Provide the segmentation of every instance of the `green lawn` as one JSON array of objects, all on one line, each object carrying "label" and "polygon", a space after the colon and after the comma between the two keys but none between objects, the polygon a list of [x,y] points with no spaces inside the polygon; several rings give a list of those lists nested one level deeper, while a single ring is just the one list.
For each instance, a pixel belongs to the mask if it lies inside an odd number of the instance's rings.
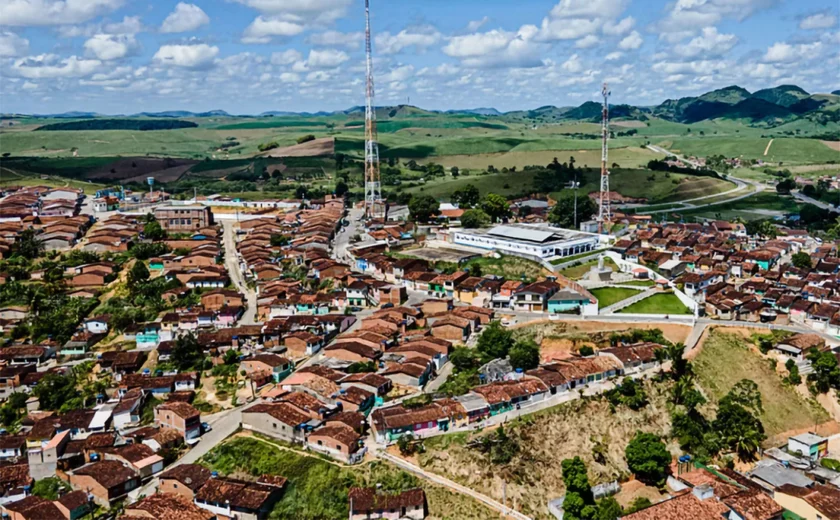
[{"label": "green lawn", "polygon": [[655,285],[655,280],[634,280],[627,282],[621,282],[620,285],[636,286],[643,287],[651,287]]},{"label": "green lawn", "polygon": [[[344,468],[315,455],[310,456],[298,451],[281,449],[255,438],[239,437],[227,441],[217,446],[200,460],[201,464],[223,475],[244,474],[256,477],[265,474],[283,476],[289,480],[282,497],[271,512],[271,519],[312,520],[346,518],[349,513],[348,491],[353,486],[370,487],[381,486],[382,492],[396,492],[420,486],[426,491],[430,518],[442,519],[455,518],[470,520],[490,520],[496,517],[485,506],[461,495],[419,479],[389,464],[377,461]],[[269,441],[281,445],[280,441]]]},{"label": "green lawn", "polygon": [[599,302],[599,307],[602,308],[608,307],[614,304],[627,299],[638,294],[641,291],[632,289],[613,287],[603,287],[590,290],[591,292]]},{"label": "green lawn", "polygon": [[698,384],[702,387],[705,395],[715,402],[724,396],[735,384],[743,379],[748,379],[756,383],[762,396],[763,412],[760,417],[769,437],[794,429],[811,428],[830,419],[824,409],[814,402],[803,398],[796,390],[783,384],[779,375],[757,351],[750,349],[745,339],[735,334],[727,334],[719,330],[714,330],[703,344],[702,349],[692,363]]},{"label": "green lawn", "polygon": [[[565,268],[557,273],[559,274],[573,280],[578,280],[584,277],[589,272],[592,267],[596,267],[598,264],[598,259],[593,259],[595,260],[588,261],[579,265]],[[618,270],[618,266],[608,257],[604,259],[604,267],[612,268],[614,272]]]},{"label": "green lawn", "polygon": [[672,293],[660,293],[653,295],[620,310],[619,313],[636,314],[655,314],[678,315],[690,315],[693,313]]}]

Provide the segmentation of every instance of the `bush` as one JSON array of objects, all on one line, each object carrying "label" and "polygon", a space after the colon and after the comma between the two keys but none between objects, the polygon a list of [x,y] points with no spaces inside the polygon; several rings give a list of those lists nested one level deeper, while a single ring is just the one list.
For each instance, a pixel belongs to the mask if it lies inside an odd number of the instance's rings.
[{"label": "bush", "polygon": [[659,486],[665,482],[666,471],[672,460],[671,455],[659,437],[653,434],[638,432],[632,441],[626,446],[625,454],[629,468],[637,477],[641,481]]},{"label": "bush", "polygon": [[310,134],[299,137],[296,141],[298,144],[302,144],[306,142],[312,141],[316,139],[314,135]]}]

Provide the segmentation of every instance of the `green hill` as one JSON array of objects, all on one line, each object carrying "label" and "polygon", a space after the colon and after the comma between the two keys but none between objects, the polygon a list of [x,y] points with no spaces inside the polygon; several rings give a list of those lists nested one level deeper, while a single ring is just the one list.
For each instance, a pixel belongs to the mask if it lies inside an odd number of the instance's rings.
[{"label": "green hill", "polygon": [[705,102],[716,103],[722,103],[730,105],[734,105],[750,97],[750,92],[741,87],[735,85],[711,91],[700,96],[698,99]]},{"label": "green hill", "polygon": [[793,85],[781,85],[777,87],[759,90],[752,94],[752,98],[766,101],[773,104],[785,107],[789,107],[801,101],[810,97],[809,93],[800,87]]}]

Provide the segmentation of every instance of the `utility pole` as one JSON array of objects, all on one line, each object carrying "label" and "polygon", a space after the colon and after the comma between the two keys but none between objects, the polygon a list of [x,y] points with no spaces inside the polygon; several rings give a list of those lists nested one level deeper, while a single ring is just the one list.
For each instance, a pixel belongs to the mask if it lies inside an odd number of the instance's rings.
[{"label": "utility pole", "polygon": [[609,186],[608,153],[609,127],[609,112],[608,99],[610,95],[607,84],[604,83],[602,89],[603,102],[602,115],[602,149],[601,172],[600,195],[600,202],[598,220],[598,233],[602,234],[608,231],[611,219]]},{"label": "utility pole", "polygon": [[381,191],[381,185],[380,166],[374,97],[374,88],[369,0],[365,0],[365,38],[366,60],[366,99],[365,122],[365,214],[367,218],[374,218],[383,216],[383,203]]}]

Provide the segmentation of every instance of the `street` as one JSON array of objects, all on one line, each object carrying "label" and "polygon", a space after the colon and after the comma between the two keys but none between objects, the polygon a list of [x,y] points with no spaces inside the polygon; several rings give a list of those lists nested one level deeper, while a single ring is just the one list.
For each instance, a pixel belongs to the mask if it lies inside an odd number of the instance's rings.
[{"label": "street", "polygon": [[223,235],[225,256],[225,264],[231,280],[236,287],[246,296],[247,303],[247,307],[243,315],[239,321],[239,325],[253,325],[257,323],[256,319],[257,307],[257,295],[255,290],[250,288],[246,283],[241,268],[236,246],[236,232],[234,228],[234,222],[231,220],[223,220],[222,224],[224,231]]}]

